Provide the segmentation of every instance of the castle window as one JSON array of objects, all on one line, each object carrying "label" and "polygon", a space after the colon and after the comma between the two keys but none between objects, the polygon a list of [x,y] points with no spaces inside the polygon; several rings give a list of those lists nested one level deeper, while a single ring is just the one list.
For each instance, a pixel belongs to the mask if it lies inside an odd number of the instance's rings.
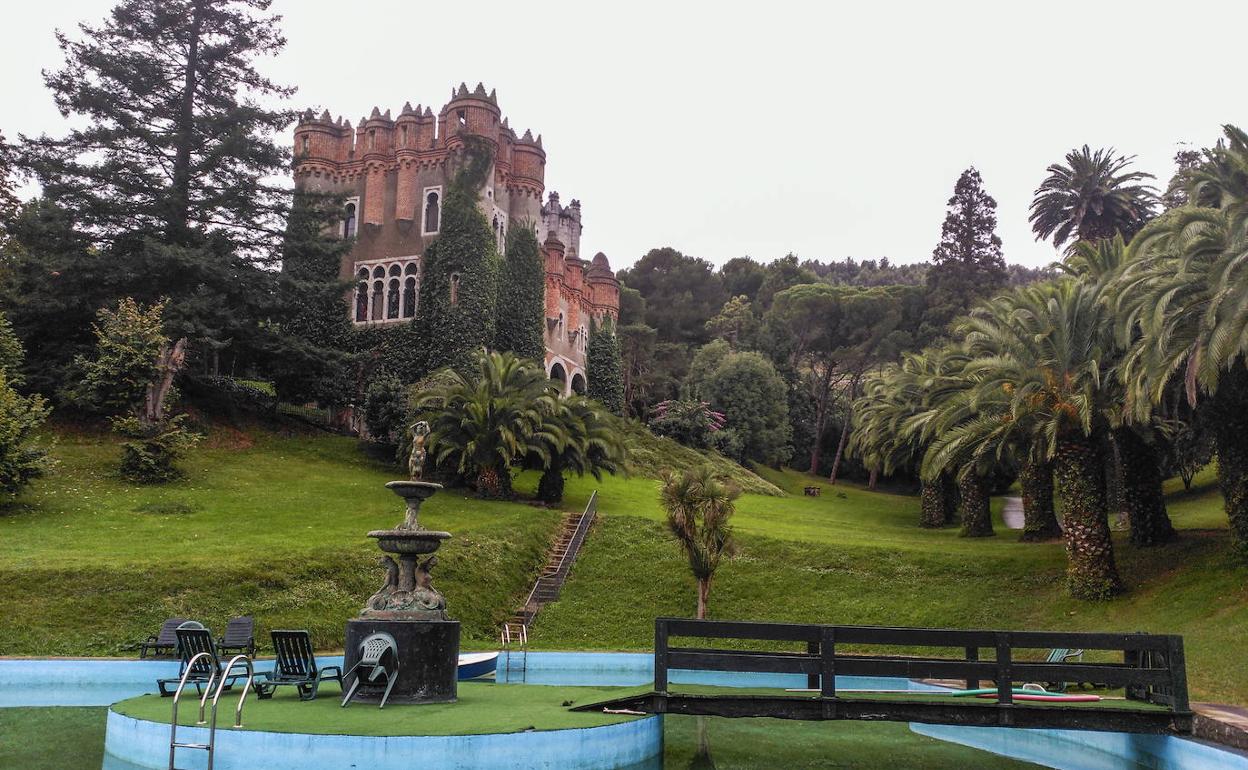
[{"label": "castle window", "polygon": [[390,279],[387,297],[387,319],[395,319],[399,318],[400,312],[400,281],[397,277]]},{"label": "castle window", "polygon": [[402,146],[407,146],[408,142],[408,127],[404,125],[400,127],[401,135],[401,142]]},{"label": "castle window", "polygon": [[371,320],[378,321],[384,319],[384,312],[385,288],[383,280],[376,280],[373,284],[373,288],[371,300],[371,311],[370,316]]},{"label": "castle window", "polygon": [[460,284],[460,275],[457,273],[452,273],[450,277],[450,306],[456,306],[458,302],[458,296]]},{"label": "castle window", "polygon": [[368,135],[368,146],[370,150],[375,148],[376,129],[370,129]]},{"label": "castle window", "polygon": [[359,323],[367,322],[368,318],[369,299],[368,298],[368,281],[369,275],[367,269],[362,269],[357,276],[359,280],[357,284],[355,307],[355,321]]},{"label": "castle window", "polygon": [[467,120],[466,111],[461,109],[457,113],[458,122],[459,126],[463,127],[467,127]]},{"label": "castle window", "polygon": [[439,231],[440,221],[440,192],[441,188],[427,188],[425,195],[425,207],[423,223],[423,234],[427,235],[435,234]]},{"label": "castle window", "polygon": [[403,292],[404,296],[402,316],[405,318],[413,318],[416,313],[416,307],[418,296],[417,283],[415,275],[410,275],[405,279]]},{"label": "castle window", "polygon": [[348,202],[345,208],[345,216],[343,226],[343,238],[353,238],[356,234],[356,227],[357,207],[354,202]]},{"label": "castle window", "polygon": [[307,135],[302,138],[302,151],[304,155],[308,155],[310,152],[310,139]]}]

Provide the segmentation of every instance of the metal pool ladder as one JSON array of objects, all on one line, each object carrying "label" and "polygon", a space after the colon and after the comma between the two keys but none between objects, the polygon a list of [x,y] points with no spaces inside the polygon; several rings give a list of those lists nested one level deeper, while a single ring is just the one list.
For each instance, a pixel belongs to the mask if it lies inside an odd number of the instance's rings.
[{"label": "metal pool ladder", "polygon": [[[242,726],[241,718],[246,696],[252,685],[254,674],[252,661],[246,654],[235,655],[222,670],[211,673],[200,698],[198,725],[209,724],[208,743],[177,742],[178,717],[178,705],[189,676],[200,658],[205,658],[206,665],[211,665],[213,659],[209,652],[201,652],[192,657],[188,662],[173,697],[168,770],[176,770],[175,761],[177,748],[205,750],[208,756],[207,763],[208,770],[213,770],[215,749],[215,734],[217,718],[218,702],[235,666],[241,662],[246,668],[247,678],[235,709],[235,729]],[[212,693],[210,721],[205,720],[206,703]],[[217,685],[214,694],[213,689],[214,681]]]},{"label": "metal pool ladder", "polygon": [[518,670],[521,676],[520,681],[525,681],[527,674],[527,627],[523,624],[506,623],[503,627],[500,638],[505,655],[503,667],[506,681],[511,681],[513,645],[519,644],[521,653]]}]

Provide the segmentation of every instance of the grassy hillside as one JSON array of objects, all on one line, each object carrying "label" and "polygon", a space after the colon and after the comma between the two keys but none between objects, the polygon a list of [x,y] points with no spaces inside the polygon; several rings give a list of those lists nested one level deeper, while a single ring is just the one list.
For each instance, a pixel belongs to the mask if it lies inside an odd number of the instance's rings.
[{"label": "grassy hillside", "polygon": [[[1179,543],[1158,549],[1135,549],[1121,536],[1115,539],[1120,568],[1132,591],[1114,602],[1089,604],[1068,599],[1062,586],[1065,558],[1062,543],[1023,544],[996,519],[997,538],[960,539],[955,529],[930,531],[919,529],[916,498],[869,492],[851,485],[825,486],[821,498],[802,498],[799,488],[814,481],[803,473],[764,473],[792,495],[781,498],[743,495],[734,521],[739,553],[722,567],[711,594],[711,617],[895,625],[1142,631],[1185,634],[1190,681],[1195,698],[1248,702],[1248,668],[1226,650],[1238,649],[1248,631],[1248,570],[1229,561],[1222,502],[1207,472],[1191,494],[1173,493],[1172,514],[1183,535]],[[535,645],[551,648],[645,649],[651,646],[655,615],[692,615],[695,602],[694,584],[675,544],[665,531],[654,481],[606,479],[600,486],[602,518],[575,566],[560,601],[544,610],[530,636]],[[587,497],[590,485],[577,480],[569,484],[570,497]]]},{"label": "grassy hillside", "polygon": [[[356,613],[382,580],[377,548],[363,533],[401,521],[402,502],[381,485],[396,473],[360,454],[354,440],[328,436],[261,432],[234,434],[217,431],[211,444],[188,462],[189,480],[163,486],[139,487],[114,477],[117,451],[110,438],[63,434],[55,451],[61,465],[17,502],[0,511],[0,655],[125,655],[168,616],[196,617],[219,631],[229,615],[254,614],[265,639],[271,627],[308,627],[321,647],[341,646],[344,619]],[[449,489],[425,504],[424,521],[452,532],[435,575],[463,629],[466,644],[490,645],[516,599],[524,595],[555,534],[561,514],[519,503],[484,503]]]}]

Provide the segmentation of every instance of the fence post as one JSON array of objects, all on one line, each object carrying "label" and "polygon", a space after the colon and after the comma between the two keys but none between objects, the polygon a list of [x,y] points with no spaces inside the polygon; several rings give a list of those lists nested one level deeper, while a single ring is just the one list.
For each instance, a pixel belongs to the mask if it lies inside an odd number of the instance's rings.
[{"label": "fence post", "polygon": [[[978,647],[966,647],[966,658],[968,662],[977,662],[979,659],[979,651]],[[979,689],[980,683],[979,679],[975,678],[966,678],[966,689],[970,690],[975,689]]]},{"label": "fence post", "polygon": [[1013,704],[1012,685],[1012,659],[1009,639],[1007,633],[996,633],[996,658],[998,703],[1009,705]]},{"label": "fence post", "polygon": [[[820,688],[820,675],[811,673],[807,675],[807,689],[815,690]],[[807,654],[813,657],[820,654],[820,642],[816,641],[808,641],[806,646]]]},{"label": "fence post", "polygon": [[819,643],[821,659],[820,688],[820,695],[825,698],[836,698],[835,671],[835,626],[823,626],[820,630],[821,637]]},{"label": "fence post", "polygon": [[655,647],[654,670],[655,674],[654,687],[656,692],[666,694],[668,689],[668,674],[667,670],[668,660],[668,633],[667,620],[663,618],[655,618]]},{"label": "fence post", "polygon": [[1187,685],[1183,639],[1182,636],[1172,635],[1167,638],[1167,651],[1166,660],[1170,675],[1171,686],[1172,710],[1179,712],[1186,712],[1190,710]]}]

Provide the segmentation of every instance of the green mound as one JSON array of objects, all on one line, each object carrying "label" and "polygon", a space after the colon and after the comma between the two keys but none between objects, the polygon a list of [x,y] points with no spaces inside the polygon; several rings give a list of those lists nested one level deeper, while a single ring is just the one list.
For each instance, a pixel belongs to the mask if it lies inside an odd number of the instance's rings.
[{"label": "green mound", "polygon": [[[390,704],[383,710],[363,702],[340,708],[341,690],[334,682],[322,687],[315,701],[301,702],[294,688],[281,688],[270,700],[259,700],[249,693],[244,710],[243,729],[274,732],[382,736],[415,735],[463,735],[588,728],[630,721],[639,717],[628,715],[570,712],[569,706],[606,700],[639,691],[635,688],[502,685],[489,682],[460,682],[457,704],[432,704],[415,707]],[[113,711],[138,719],[169,723],[173,699],[147,695],[114,704]],[[230,729],[238,694],[228,693],[222,696],[219,706],[218,728]],[[179,725],[196,726],[198,702],[190,697],[179,704]]]}]

